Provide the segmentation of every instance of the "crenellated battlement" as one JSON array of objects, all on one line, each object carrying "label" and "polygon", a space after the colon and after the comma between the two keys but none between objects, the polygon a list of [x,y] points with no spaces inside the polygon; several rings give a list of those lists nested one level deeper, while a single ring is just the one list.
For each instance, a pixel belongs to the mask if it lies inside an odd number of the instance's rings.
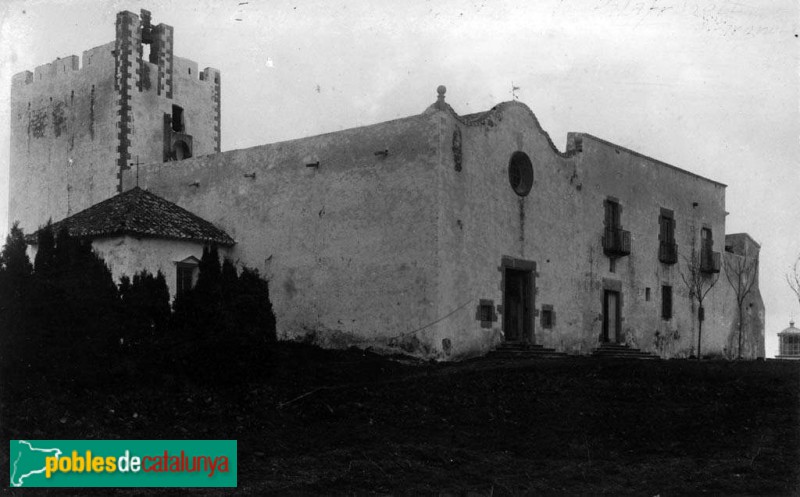
[{"label": "crenellated battlement", "polygon": [[98,66],[112,71],[113,67],[115,42],[110,42],[106,44],[84,51],[81,58],[75,55],[57,58],[52,62],[35,67],[33,72],[25,70],[12,76],[12,87],[17,87],[40,83],[47,83],[54,80],[81,77],[86,70],[97,71]]},{"label": "crenellated battlement", "polygon": [[12,78],[12,86],[26,85],[42,81],[47,81],[58,78],[70,77],[80,70],[80,58],[74,54],[63,58],[58,58],[52,62],[35,67],[34,71],[24,71],[14,75]]}]

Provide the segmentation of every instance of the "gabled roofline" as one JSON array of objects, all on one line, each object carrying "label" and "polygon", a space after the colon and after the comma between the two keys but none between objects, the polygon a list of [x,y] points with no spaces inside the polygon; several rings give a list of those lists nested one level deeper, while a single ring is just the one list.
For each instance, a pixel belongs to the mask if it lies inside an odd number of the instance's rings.
[{"label": "gabled roofline", "polygon": [[[146,190],[137,186],[86,208],[57,222],[51,223],[51,228],[55,237],[61,228],[66,226],[71,237],[82,239],[96,239],[128,235],[140,237],[188,241],[225,246],[232,246],[236,244],[235,240],[224,231],[206,220],[183,208]],[[86,216],[95,215],[99,212],[107,217],[108,213],[103,210],[123,202],[127,202],[131,199],[142,198],[159,204],[159,208],[166,209],[172,213],[165,211],[161,214],[180,215],[186,217],[197,225],[201,230],[210,230],[212,236],[194,236],[190,234],[183,236],[158,231],[147,226],[143,228],[130,224],[128,217],[135,211],[126,206],[125,217],[119,225],[110,228],[94,226],[88,229],[73,224],[76,220],[80,220]],[[30,245],[38,245],[38,235],[43,227],[25,237],[25,241]]]},{"label": "gabled roofline", "polygon": [[486,111],[460,116],[449,104],[442,102],[443,106],[436,103],[429,107],[428,110],[444,111],[461,124],[467,126],[477,126],[486,125],[489,120],[495,116],[501,115],[504,110],[510,107],[519,107],[530,116],[534,123],[534,129],[545,138],[552,151],[561,158],[570,158],[576,155],[577,151],[573,150],[569,150],[562,152],[557,148],[547,131],[542,127],[538,119],[531,109],[525,104],[515,100],[510,101],[504,101]]}]

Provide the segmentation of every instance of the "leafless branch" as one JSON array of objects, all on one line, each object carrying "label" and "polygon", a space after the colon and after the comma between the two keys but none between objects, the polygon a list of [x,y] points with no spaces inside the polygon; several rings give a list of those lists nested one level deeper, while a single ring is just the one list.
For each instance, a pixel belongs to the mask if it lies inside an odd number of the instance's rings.
[{"label": "leafless branch", "polygon": [[786,281],[792,290],[795,294],[800,303],[800,256],[795,260],[795,261],[791,271],[785,274]]}]

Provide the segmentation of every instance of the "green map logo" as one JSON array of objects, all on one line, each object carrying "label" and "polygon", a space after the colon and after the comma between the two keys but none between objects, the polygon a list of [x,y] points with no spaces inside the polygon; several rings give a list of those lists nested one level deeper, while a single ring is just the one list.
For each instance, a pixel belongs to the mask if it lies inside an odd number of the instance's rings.
[{"label": "green map logo", "polygon": [[[11,486],[16,487],[24,486],[25,479],[31,476],[44,473],[46,469],[45,459],[47,455],[58,457],[63,453],[57,448],[41,448],[35,447],[28,442],[23,440],[11,441],[11,482]],[[15,452],[15,444],[16,446],[16,455]]]},{"label": "green map logo", "polygon": [[233,440],[10,440],[10,487],[237,487],[237,442]]}]

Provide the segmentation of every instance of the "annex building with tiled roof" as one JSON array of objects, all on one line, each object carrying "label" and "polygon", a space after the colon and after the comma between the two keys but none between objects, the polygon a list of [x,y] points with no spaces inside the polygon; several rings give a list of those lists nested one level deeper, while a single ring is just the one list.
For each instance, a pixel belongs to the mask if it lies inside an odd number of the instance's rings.
[{"label": "annex building with tiled roof", "polygon": [[[212,224],[171,202],[138,187],[134,187],[53,224],[52,229],[54,234],[66,228],[71,237],[97,239],[129,235],[134,237],[197,242],[201,244],[215,244],[226,247],[234,245],[235,241],[226,233]],[[36,244],[36,232],[27,237],[29,243]]]},{"label": "annex building with tiled roof", "polygon": [[[31,234],[50,218],[89,238],[117,275],[143,269],[165,271],[173,294],[208,242],[222,245],[226,256],[267,276],[280,339],[301,339],[331,347],[357,346],[447,360],[484,354],[500,346],[547,347],[566,354],[590,354],[604,347],[634,347],[661,357],[687,357],[698,353],[734,357],[739,353],[739,308],[726,277],[726,261],[757,259],[761,247],[745,235],[726,235],[725,184],[585,133],[571,132],[560,150],[526,104],[505,101],[484,112],[460,116],[445,100],[447,88],[431,89],[432,105],[406,118],[301,139],[221,152],[219,137],[219,71],[198,71],[196,63],[172,55],[172,28],[152,25],[149,11],[118,13],[116,42],[85,52],[81,68],[75,56],[14,76],[12,87],[12,145],[10,218]],[[742,344],[743,357],[764,357],[764,306],[756,284],[747,301]],[[684,279],[690,273],[710,289],[701,308]],[[150,59],[142,58],[142,44],[151,44]]]},{"label": "annex building with tiled roof", "polygon": [[[173,297],[197,279],[200,254],[204,246],[213,244],[219,247],[224,256],[236,242],[222,229],[179,206],[136,186],[50,225],[54,234],[66,229],[70,236],[91,242],[95,251],[107,262],[115,280],[119,280],[124,275],[131,275],[144,269],[154,274],[159,270],[164,274]],[[33,257],[37,247],[38,231],[26,236]]]}]

